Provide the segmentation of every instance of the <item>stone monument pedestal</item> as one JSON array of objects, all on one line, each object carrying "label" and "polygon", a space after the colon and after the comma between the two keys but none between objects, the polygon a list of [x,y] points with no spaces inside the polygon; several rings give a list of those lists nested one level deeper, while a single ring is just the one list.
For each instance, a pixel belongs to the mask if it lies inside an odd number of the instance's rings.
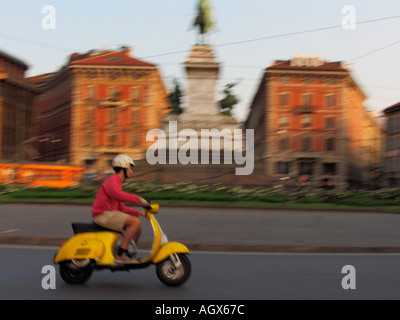
[{"label": "stone monument pedestal", "polygon": [[187,98],[187,106],[183,109],[183,113],[178,116],[170,116],[165,119],[164,128],[166,135],[167,143],[162,144],[167,147],[168,153],[175,153],[183,147],[197,153],[200,157],[203,151],[216,151],[232,153],[242,151],[242,145],[239,150],[235,150],[234,141],[243,141],[242,132],[233,130],[243,128],[233,117],[221,114],[219,105],[217,99],[217,84],[219,73],[220,64],[216,61],[214,54],[213,49],[210,45],[195,45],[184,64],[186,69],[188,85]]},{"label": "stone monument pedestal", "polygon": [[191,54],[184,64],[186,70],[188,82],[188,105],[185,111],[186,114],[194,114],[211,115],[218,114],[219,110],[216,99],[217,79],[218,81],[220,63],[216,62],[212,47],[208,45],[196,45],[192,47]]},{"label": "stone monument pedestal", "polygon": [[221,114],[217,99],[217,83],[219,75],[220,64],[216,61],[212,46],[208,45],[194,45],[188,58],[184,63],[187,75],[188,87],[187,99],[188,101],[187,106],[182,114],[177,119],[179,128],[183,129],[188,128],[196,130],[207,129],[236,129],[240,127],[232,116],[226,116]]}]

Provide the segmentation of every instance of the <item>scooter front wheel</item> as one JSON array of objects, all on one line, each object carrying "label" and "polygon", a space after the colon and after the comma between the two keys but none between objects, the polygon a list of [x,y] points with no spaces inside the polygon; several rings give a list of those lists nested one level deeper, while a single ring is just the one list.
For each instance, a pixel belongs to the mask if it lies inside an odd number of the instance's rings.
[{"label": "scooter front wheel", "polygon": [[93,268],[90,264],[86,266],[82,267],[80,267],[73,263],[72,261],[68,260],[69,261],[64,261],[60,263],[60,275],[61,277],[66,283],[71,284],[82,284],[88,280],[92,274]]},{"label": "scooter front wheel", "polygon": [[156,272],[158,277],[161,282],[168,286],[178,286],[182,284],[189,278],[191,271],[191,264],[189,258],[184,254],[177,254],[176,256],[178,259],[178,263],[173,261],[170,257],[162,261],[156,265]]}]

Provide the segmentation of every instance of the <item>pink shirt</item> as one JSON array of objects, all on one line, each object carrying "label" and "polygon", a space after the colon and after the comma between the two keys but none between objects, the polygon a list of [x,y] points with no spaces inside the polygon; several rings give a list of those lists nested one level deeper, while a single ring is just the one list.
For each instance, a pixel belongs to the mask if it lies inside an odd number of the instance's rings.
[{"label": "pink shirt", "polygon": [[92,208],[92,218],[96,218],[106,211],[118,211],[134,216],[139,216],[139,211],[129,208],[124,205],[124,202],[137,204],[139,199],[138,195],[130,194],[126,193],[122,191],[122,186],[123,182],[121,178],[117,175],[112,175],[104,181],[99,190],[97,194],[94,202]]}]

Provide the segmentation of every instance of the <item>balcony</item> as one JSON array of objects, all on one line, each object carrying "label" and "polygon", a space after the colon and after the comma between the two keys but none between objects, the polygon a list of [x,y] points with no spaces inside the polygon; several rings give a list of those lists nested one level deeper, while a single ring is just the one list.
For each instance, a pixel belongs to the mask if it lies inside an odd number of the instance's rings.
[{"label": "balcony", "polygon": [[315,107],[311,105],[297,105],[299,106],[295,106],[292,110],[292,112],[299,114],[310,114],[315,112]]},{"label": "balcony", "polygon": [[105,108],[122,106],[126,104],[127,103],[123,100],[118,100],[114,98],[110,98],[106,99],[98,99],[97,102],[97,106],[101,108]]}]

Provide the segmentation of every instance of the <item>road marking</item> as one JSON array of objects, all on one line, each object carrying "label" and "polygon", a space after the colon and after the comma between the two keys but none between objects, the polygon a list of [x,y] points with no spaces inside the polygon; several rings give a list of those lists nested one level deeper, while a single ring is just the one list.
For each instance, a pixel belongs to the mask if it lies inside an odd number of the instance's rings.
[{"label": "road marking", "polygon": [[20,229],[12,229],[8,230],[0,232],[0,234],[3,234],[15,232],[19,230]]}]

